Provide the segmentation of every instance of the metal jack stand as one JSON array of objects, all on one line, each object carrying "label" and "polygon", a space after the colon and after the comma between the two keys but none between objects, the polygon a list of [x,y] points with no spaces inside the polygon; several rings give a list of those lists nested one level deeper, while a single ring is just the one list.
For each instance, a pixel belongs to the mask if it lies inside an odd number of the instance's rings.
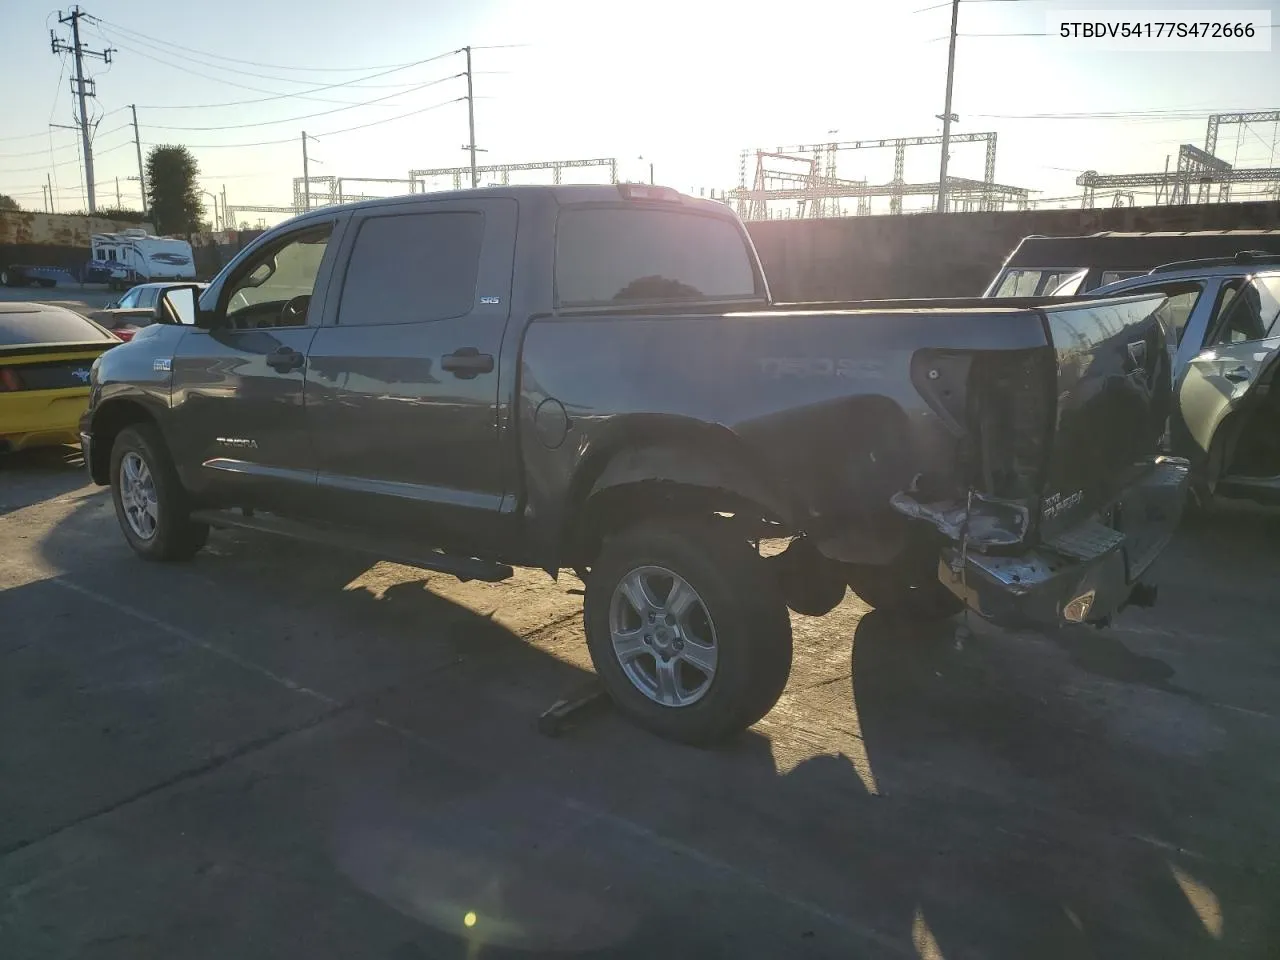
[{"label": "metal jack stand", "polygon": [[548,737],[557,737],[586,718],[599,712],[608,705],[609,699],[599,679],[593,679],[571,695],[554,703],[537,718],[537,730]]}]

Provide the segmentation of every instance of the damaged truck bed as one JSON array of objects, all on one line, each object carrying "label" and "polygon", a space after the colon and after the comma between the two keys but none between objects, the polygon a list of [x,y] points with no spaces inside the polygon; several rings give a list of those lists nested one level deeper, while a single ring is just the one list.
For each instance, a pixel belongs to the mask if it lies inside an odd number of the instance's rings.
[{"label": "damaged truck bed", "polygon": [[[1152,599],[1142,580],[1180,518],[1186,466],[1158,455],[1170,407],[1170,349],[1154,312],[1162,296],[1049,303],[987,300],[775,305],[746,232],[728,208],[649,186],[480,189],[350,205],[309,213],[258,238],[200,294],[195,326],[179,324],[168,293],[146,333],[108,353],[96,367],[82,438],[93,478],[112,485],[125,538],[145,558],[180,559],[198,550],[209,525],[246,527],[362,549],[472,578],[502,579],[514,565],[577,570],[586,580],[586,637],[599,676],[623,712],[661,735],[702,744],[744,728],[772,707],[786,682],[792,650],[788,608],[817,616],[836,606],[849,586],[870,604],[920,616],[946,614],[963,604],[1005,626],[1105,621],[1127,604]],[[139,462],[171,481],[139,494],[135,481]],[[781,554],[761,557],[761,540],[791,542]],[[159,525],[137,527],[135,514],[153,507]]]}]

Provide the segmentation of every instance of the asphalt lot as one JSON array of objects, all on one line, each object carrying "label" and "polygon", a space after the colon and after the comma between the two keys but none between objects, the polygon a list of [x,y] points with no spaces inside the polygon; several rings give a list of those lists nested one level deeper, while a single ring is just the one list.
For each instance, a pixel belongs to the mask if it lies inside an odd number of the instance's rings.
[{"label": "asphalt lot", "polygon": [[632,957],[1274,957],[1280,954],[1280,709],[1279,513],[1229,506],[1209,524],[1188,528],[1164,559],[1161,606],[1129,615],[1118,628],[1045,638],[984,631],[958,651],[949,628],[911,628],[869,611],[852,595],[827,619],[795,618],[797,661],[781,704],[736,744],[710,753],[668,745],[604,712],[558,740],[534,731],[536,714],[589,678],[576,582],[524,571],[510,584],[464,584],[411,568],[316,552],[259,536],[214,533],[209,548],[188,565],[150,565],[134,558],[119,533],[107,494],[86,483],[73,448],[14,456],[0,466],[0,958],[150,958],[619,956]]}]

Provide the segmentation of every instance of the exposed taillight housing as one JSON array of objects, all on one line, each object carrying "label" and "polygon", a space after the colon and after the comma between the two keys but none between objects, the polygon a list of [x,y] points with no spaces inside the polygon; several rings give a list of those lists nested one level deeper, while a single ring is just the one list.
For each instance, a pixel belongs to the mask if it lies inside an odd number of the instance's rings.
[{"label": "exposed taillight housing", "polygon": [[987,496],[1011,500],[1023,500],[1039,497],[1046,482],[1056,413],[1056,360],[1051,350],[1040,348],[1027,350],[978,353],[969,372],[968,419],[972,440],[971,482],[975,488]]},{"label": "exposed taillight housing", "polygon": [[15,369],[11,367],[0,367],[0,392],[18,391],[23,389],[22,381]]}]

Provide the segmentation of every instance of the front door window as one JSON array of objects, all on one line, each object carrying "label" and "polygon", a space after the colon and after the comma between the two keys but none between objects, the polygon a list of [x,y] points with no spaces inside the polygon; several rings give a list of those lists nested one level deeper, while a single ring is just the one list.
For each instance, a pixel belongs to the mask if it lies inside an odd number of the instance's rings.
[{"label": "front door window", "polygon": [[246,266],[228,290],[225,314],[228,325],[236,329],[248,329],[303,326],[307,324],[310,303],[332,229],[331,224],[325,224],[289,238],[283,245],[264,251]]}]

